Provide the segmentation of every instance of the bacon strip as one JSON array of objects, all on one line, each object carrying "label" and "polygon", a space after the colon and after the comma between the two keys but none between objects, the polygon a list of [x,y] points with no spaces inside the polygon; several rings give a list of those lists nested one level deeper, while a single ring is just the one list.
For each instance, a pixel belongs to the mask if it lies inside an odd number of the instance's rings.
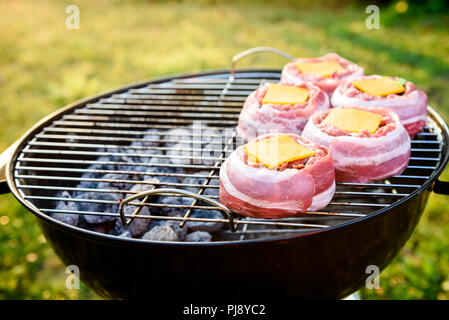
[{"label": "bacon strip", "polygon": [[[294,134],[288,134],[294,139],[318,152],[314,156],[310,157],[302,169],[288,168],[281,170],[269,169],[264,166],[245,163],[245,152],[242,146],[233,152],[222,165],[220,171],[220,184],[219,197],[221,203],[245,216],[260,218],[282,218],[309,211],[316,211],[326,206],[330,201],[335,191],[335,178],[332,157],[327,149]],[[277,134],[260,136],[255,141],[272,137]]]},{"label": "bacon strip", "polygon": [[[313,58],[302,58],[298,59],[294,62],[286,64],[282,70],[281,79],[281,83],[297,85],[309,81],[323,89],[330,97],[338,85],[344,81],[364,74],[363,68],[341,57],[335,53],[329,53],[324,56]],[[334,61],[339,63],[345,70],[341,72],[335,73],[329,77],[324,77],[311,74],[302,73],[300,69],[296,65],[297,62],[327,62],[329,61]]]},{"label": "bacon strip", "polygon": [[338,107],[346,105],[356,105],[368,107],[386,107],[397,113],[404,127],[412,138],[423,129],[426,120],[427,106],[427,95],[416,87],[412,82],[407,81],[405,84],[405,92],[401,94],[392,94],[385,96],[372,96],[355,88],[352,84],[353,81],[377,78],[382,77],[378,75],[372,75],[349,80],[341,84],[334,92],[331,99],[331,103],[333,107]]},{"label": "bacon strip", "polygon": [[347,108],[354,108],[381,114],[387,119],[387,123],[374,134],[357,134],[346,132],[340,129],[334,130],[328,126],[324,126],[320,125],[321,121],[325,118],[329,111],[323,111],[311,117],[304,130],[303,137],[317,143],[328,147],[333,156],[336,178],[336,182],[350,182],[367,183],[376,180],[384,179],[403,172],[407,166],[409,161],[411,150],[411,143],[410,138],[407,132],[400,122],[399,117],[389,109],[377,107],[367,109],[362,107],[344,106]]},{"label": "bacon strip", "polygon": [[329,99],[326,93],[318,87],[310,83],[305,83],[297,86],[309,89],[309,99],[303,104],[288,105],[268,104],[261,104],[268,88],[268,84],[264,85],[253,92],[249,95],[245,102],[239,117],[237,131],[239,135],[244,141],[248,141],[258,136],[271,133],[294,133],[300,135],[310,116],[317,111],[321,110],[330,109]]}]

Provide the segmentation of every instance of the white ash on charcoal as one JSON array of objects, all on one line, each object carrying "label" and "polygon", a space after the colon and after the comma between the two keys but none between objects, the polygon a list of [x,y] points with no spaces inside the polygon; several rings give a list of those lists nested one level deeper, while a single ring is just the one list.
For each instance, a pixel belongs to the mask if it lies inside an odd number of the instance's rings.
[{"label": "white ash on charcoal", "polygon": [[168,220],[170,221],[163,221],[165,222],[161,225],[163,226],[167,226],[171,228],[176,234],[178,239],[178,241],[184,241],[186,237],[188,229],[184,226],[182,228],[178,225],[182,222],[180,221]]},{"label": "white ash on charcoal", "polygon": [[[95,200],[112,202],[110,203],[102,203],[86,201],[87,202],[78,202],[78,209],[81,211],[85,211],[103,213],[118,213],[118,202],[124,197],[117,189],[116,192],[107,193],[99,192],[81,192],[75,197],[78,199]],[[117,219],[118,218],[110,216],[102,215],[84,215],[84,219],[87,223],[92,224],[99,224]]]},{"label": "white ash on charcoal", "polygon": [[212,236],[210,233],[203,231],[197,231],[187,234],[186,239],[187,242],[209,242],[212,240]]},{"label": "white ash on charcoal", "polygon": [[[73,226],[77,226],[79,222],[79,215],[75,213],[73,214],[61,212],[56,212],[51,214],[52,217],[62,222]],[[56,210],[67,211],[74,211],[74,212],[78,211],[78,208],[75,202],[67,200],[68,201],[64,200],[65,201],[58,201],[55,208]],[[60,197],[70,199],[72,198],[69,192],[65,191],[64,191],[57,197]]]},{"label": "white ash on charcoal", "polygon": [[[137,237],[143,234],[148,230],[151,220],[143,218],[136,218],[127,226],[127,230],[131,233],[132,237]],[[154,185],[149,184],[147,185],[136,185],[130,190],[137,192],[143,192],[152,189]],[[154,209],[147,206],[142,206],[140,211],[137,215],[144,216],[149,216]],[[132,215],[137,208],[137,206],[133,206],[127,205],[124,210],[125,215]],[[155,178],[144,181],[148,183],[154,183],[159,181]],[[132,202],[142,202],[143,198],[141,199],[137,199]]]},{"label": "white ash on charcoal", "polygon": [[179,241],[178,237],[176,233],[171,227],[167,226],[156,226],[146,233],[145,232],[144,236],[141,238],[145,240],[162,241]]}]

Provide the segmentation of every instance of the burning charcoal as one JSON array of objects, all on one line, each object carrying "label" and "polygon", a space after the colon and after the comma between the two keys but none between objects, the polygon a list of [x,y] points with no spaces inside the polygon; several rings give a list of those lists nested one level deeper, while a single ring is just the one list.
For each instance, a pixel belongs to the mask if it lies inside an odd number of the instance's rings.
[{"label": "burning charcoal", "polygon": [[[132,236],[136,237],[141,235],[147,231],[151,221],[150,219],[139,218],[135,218],[132,223],[127,227]],[[135,185],[131,190],[139,193],[144,191],[149,190],[154,186],[152,185]],[[125,214],[132,215],[137,208],[136,206],[126,206],[124,210]],[[138,214],[144,216],[150,215],[150,208],[144,205]],[[155,178],[145,181],[149,183],[159,182]],[[134,200],[136,203],[140,199]]]},{"label": "burning charcoal", "polygon": [[[189,231],[198,231],[217,232],[223,228],[224,224],[220,222],[209,222],[193,221],[189,221],[187,224]],[[223,215],[219,211],[215,210],[204,210],[198,209],[193,211],[190,217],[195,218],[221,219],[223,219]]]},{"label": "burning charcoal", "polygon": [[[104,213],[118,213],[118,202],[122,198],[122,194],[118,193],[83,192],[82,192],[75,197],[79,199],[84,199],[105,201],[109,201],[116,202],[117,204],[108,203],[86,202],[79,202],[78,207],[80,211],[86,211]],[[116,219],[117,218],[109,216],[93,215],[84,215],[84,218],[87,223],[94,224],[98,224]]]},{"label": "burning charcoal", "polygon": [[[66,213],[60,212],[62,213],[56,213],[56,212],[51,214],[52,217],[60,221],[68,224],[73,226],[77,226],[79,222],[79,215],[75,213],[75,214]],[[59,201],[56,205],[55,209],[57,210],[66,211],[78,211],[78,208],[75,202],[71,201]],[[70,193],[66,191],[65,191],[59,196],[61,197],[70,199],[71,197]]]},{"label": "burning charcoal", "polygon": [[145,232],[144,236],[141,238],[145,240],[164,241],[178,241],[178,237],[176,233],[171,227],[167,226],[156,226],[146,233]]},{"label": "burning charcoal", "polygon": [[197,231],[187,234],[186,239],[187,242],[210,242],[212,238],[211,234],[207,232],[201,231]]}]

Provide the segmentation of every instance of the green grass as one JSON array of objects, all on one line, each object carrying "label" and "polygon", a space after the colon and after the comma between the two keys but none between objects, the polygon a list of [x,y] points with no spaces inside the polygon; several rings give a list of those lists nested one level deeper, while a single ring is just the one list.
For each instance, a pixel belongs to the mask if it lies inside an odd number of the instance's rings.
[{"label": "green grass", "polygon": [[[232,56],[242,50],[256,46],[269,46],[278,48],[295,56],[317,56],[333,51],[363,66],[368,74],[372,73],[396,75],[413,81],[428,93],[429,101],[445,118],[449,120],[449,32],[447,15],[423,16],[398,15],[392,6],[386,9],[381,8],[381,30],[366,30],[364,22],[366,9],[359,4],[342,5],[333,0],[330,5],[320,1],[307,5],[290,2],[284,5],[270,1],[230,2],[219,4],[215,1],[186,2],[113,1],[1,1],[0,6],[0,149],[4,149],[42,117],[74,100],[135,81],[166,75],[202,70],[228,68]],[[11,195],[1,195],[0,200],[0,299],[90,299],[98,297],[85,287],[73,291],[65,288],[65,268],[56,257],[42,235],[33,216],[19,205]],[[380,276],[380,290],[361,290],[364,299],[449,299],[449,197],[432,195],[420,223],[402,252]],[[239,66],[280,67],[284,62],[281,58],[263,54],[243,61]],[[81,8],[80,30],[65,29],[65,6],[76,3]],[[448,171],[442,177],[449,180]]]}]

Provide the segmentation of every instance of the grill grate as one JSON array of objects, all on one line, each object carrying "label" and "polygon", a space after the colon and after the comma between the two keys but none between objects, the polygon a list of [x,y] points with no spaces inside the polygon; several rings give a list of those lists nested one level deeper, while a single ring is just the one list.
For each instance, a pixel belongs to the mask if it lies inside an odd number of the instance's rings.
[{"label": "grill grate", "polygon": [[[69,197],[71,203],[103,205],[115,209],[122,199],[138,193],[133,186],[183,189],[218,200],[218,174],[221,163],[241,143],[235,133],[235,128],[241,107],[248,94],[259,86],[262,81],[279,81],[280,73],[276,71],[253,71],[237,72],[233,82],[228,84],[228,73],[209,74],[148,84],[104,97],[78,107],[56,119],[49,125],[42,128],[25,146],[17,160],[14,172],[16,185],[23,198],[33,207],[47,214],[59,213],[90,216],[119,217],[117,210],[102,212],[95,210],[62,210],[57,208],[58,202],[68,200],[61,192],[66,191],[72,194],[89,194],[89,197]],[[128,205],[151,208],[150,215],[127,215],[128,218],[178,221],[181,227],[196,222],[224,225],[222,229],[213,231],[213,240],[217,241],[261,238],[296,233],[305,233],[361,218],[390,205],[420,188],[432,175],[439,166],[442,157],[443,139],[438,125],[429,117],[424,131],[416,136],[412,143],[412,153],[409,165],[403,174],[375,183],[338,183],[335,196],[327,207],[317,212],[310,212],[303,216],[272,220],[246,218],[232,212],[237,231],[232,233],[226,226],[230,221],[222,216],[214,218],[197,217],[194,213],[200,210],[210,212],[218,209],[198,199],[190,199],[188,203],[167,203],[164,199],[182,197],[168,192],[160,196],[150,197],[146,202],[134,201]],[[179,215],[162,215],[159,210],[175,210]],[[147,177],[158,178],[159,182],[147,182]],[[103,198],[105,194],[116,194],[116,198]],[[200,138],[208,140],[206,148]],[[201,127],[196,130],[200,120]]]}]

